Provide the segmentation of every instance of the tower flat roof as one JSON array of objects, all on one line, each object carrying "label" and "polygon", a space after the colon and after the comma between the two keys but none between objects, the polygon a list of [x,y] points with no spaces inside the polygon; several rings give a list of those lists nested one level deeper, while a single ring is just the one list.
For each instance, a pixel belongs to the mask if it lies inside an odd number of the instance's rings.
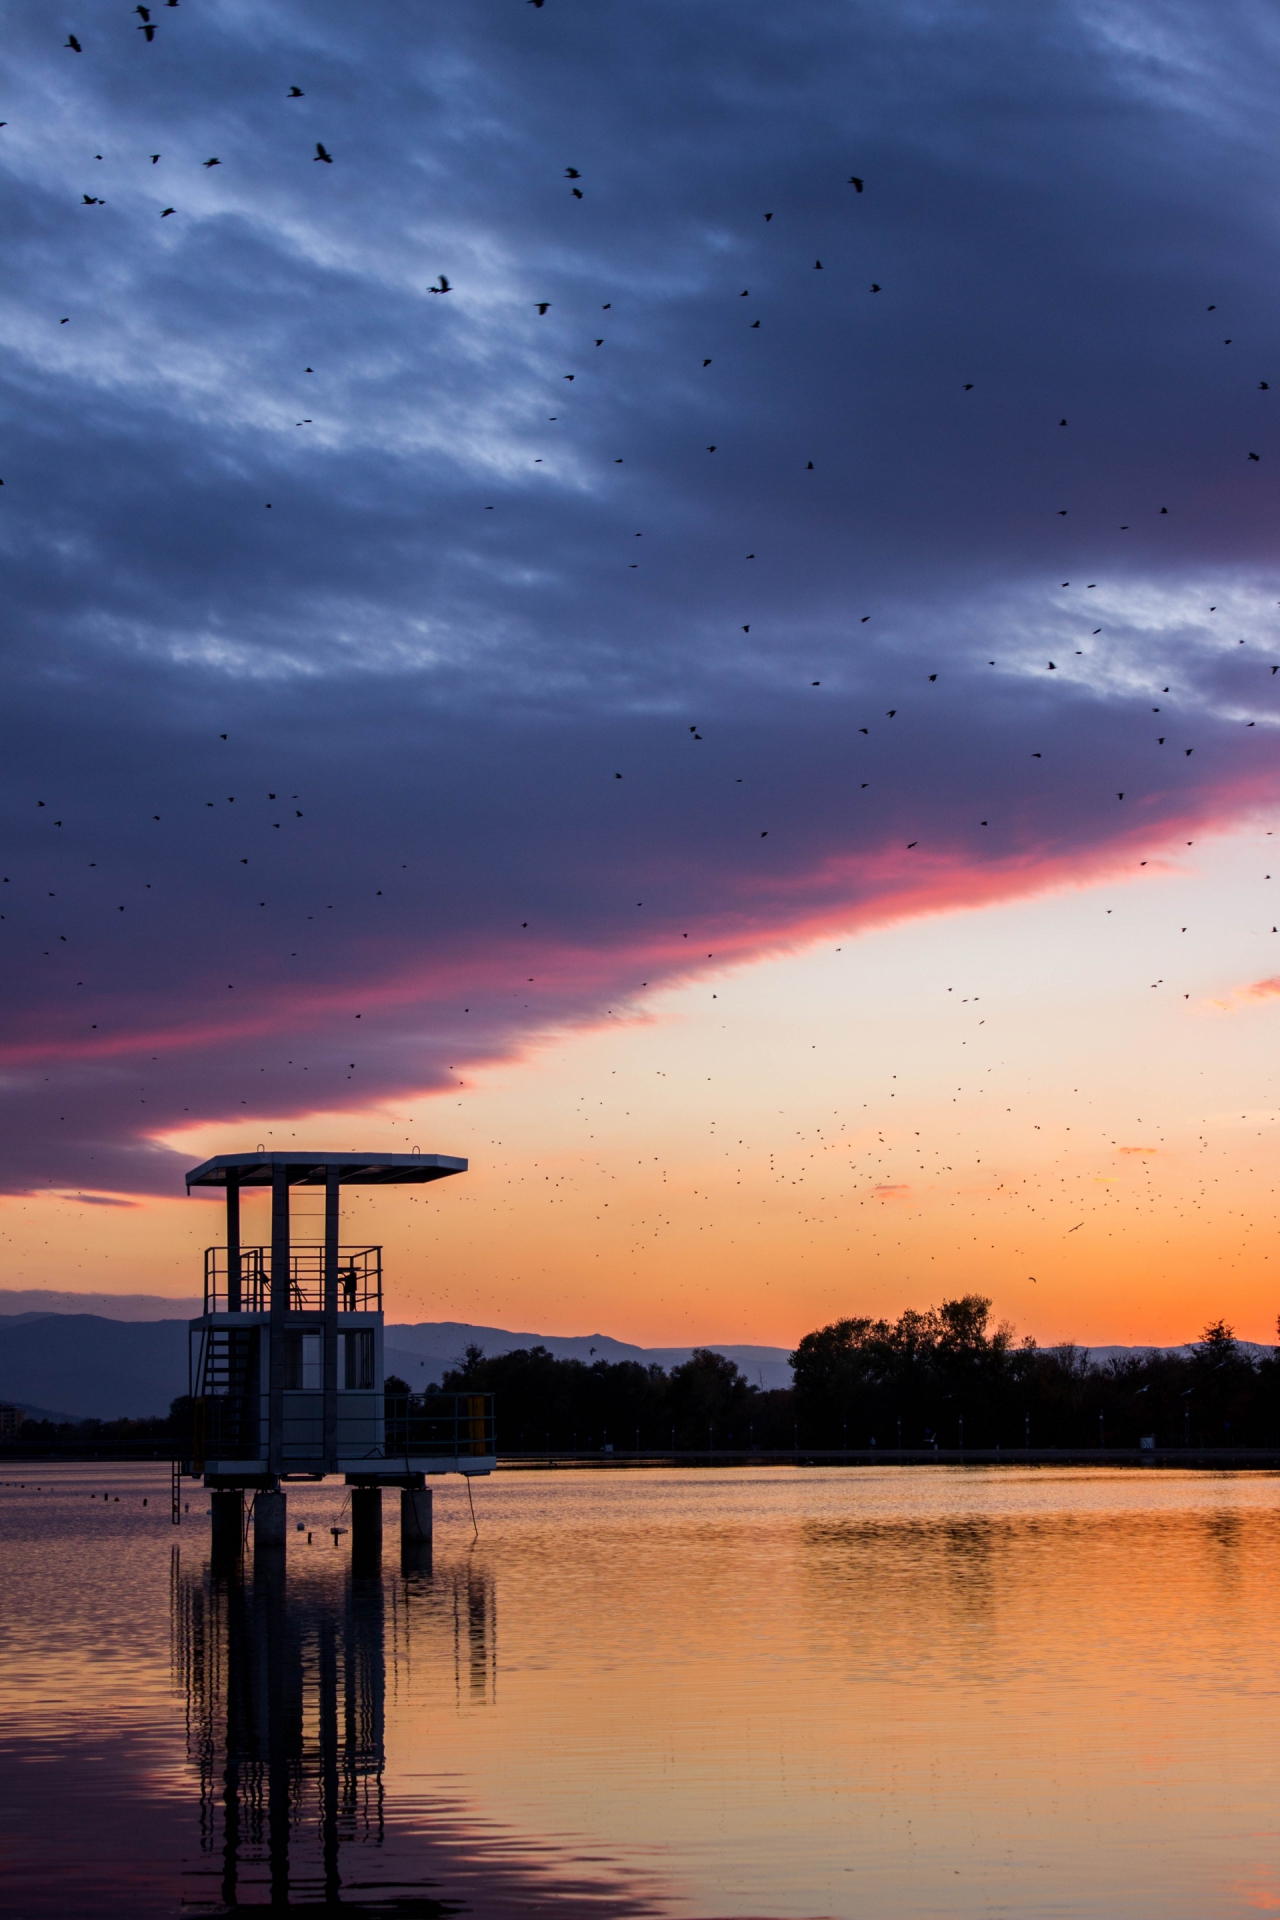
[{"label": "tower flat roof", "polygon": [[185,1175],[186,1187],[225,1187],[232,1178],[241,1186],[270,1186],[275,1168],[285,1167],[289,1185],[324,1185],[329,1169],[337,1170],[339,1184],[420,1184],[468,1170],[467,1159],[433,1154],[398,1154],[310,1152],[298,1150],[218,1155],[190,1171]]}]

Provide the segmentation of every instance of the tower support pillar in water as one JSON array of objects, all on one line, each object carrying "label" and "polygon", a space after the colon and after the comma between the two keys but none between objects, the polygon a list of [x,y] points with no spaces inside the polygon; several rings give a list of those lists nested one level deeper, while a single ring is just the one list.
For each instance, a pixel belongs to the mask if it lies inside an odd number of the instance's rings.
[{"label": "tower support pillar in water", "polygon": [[403,1570],[431,1570],[433,1537],[432,1489],[421,1487],[404,1487],[401,1492],[401,1557]]},{"label": "tower support pillar in water", "polygon": [[213,1489],[210,1496],[212,1520],[211,1549],[215,1565],[224,1566],[238,1563],[242,1556],[244,1511],[242,1490]]},{"label": "tower support pillar in water", "polygon": [[351,1493],[352,1557],[353,1568],[359,1570],[377,1566],[381,1558],[382,1542],[382,1492],[379,1486],[354,1486]]},{"label": "tower support pillar in water", "polygon": [[255,1551],[266,1549],[283,1553],[286,1545],[287,1529],[287,1498],[283,1491],[278,1489],[262,1489],[256,1494],[254,1502],[254,1529]]}]

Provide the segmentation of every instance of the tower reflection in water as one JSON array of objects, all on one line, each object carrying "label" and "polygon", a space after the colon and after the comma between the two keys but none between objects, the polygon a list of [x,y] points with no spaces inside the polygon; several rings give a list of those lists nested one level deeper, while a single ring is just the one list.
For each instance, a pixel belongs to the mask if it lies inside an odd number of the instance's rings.
[{"label": "tower reflection in water", "polygon": [[416,1652],[440,1666],[452,1656],[454,1685],[475,1705],[492,1700],[495,1671],[494,1601],[490,1579],[476,1567],[400,1580],[323,1563],[286,1568],[284,1554],[259,1555],[252,1568],[184,1568],[174,1553],[173,1626],[176,1673],[186,1698],[188,1751],[199,1780],[200,1848],[210,1882],[183,1904],[210,1909],[269,1905],[316,1911],[341,1904],[344,1912],[438,1913],[444,1910],[405,1880],[403,1846],[394,1867],[379,1854],[388,1833],[384,1734],[389,1656],[403,1685],[415,1626],[424,1629]]}]

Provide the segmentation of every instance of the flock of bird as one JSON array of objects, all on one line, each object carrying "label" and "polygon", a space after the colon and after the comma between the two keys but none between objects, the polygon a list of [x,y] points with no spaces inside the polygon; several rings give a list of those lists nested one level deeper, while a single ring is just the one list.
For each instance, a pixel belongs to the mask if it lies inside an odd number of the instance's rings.
[{"label": "flock of bird", "polygon": [[[138,18],[137,30],[146,45],[154,44],[160,24],[152,15],[160,9],[140,4],[133,9]],[[589,189],[578,166],[564,167],[562,178],[567,185],[569,197],[575,202],[584,202]],[[436,283],[426,289],[430,294],[442,298],[455,292],[455,285],[444,272],[439,272]],[[335,153],[318,139],[311,159],[314,164],[335,165]],[[863,196],[867,189],[867,181],[861,174],[850,173],[846,183],[855,196]],[[82,56],[86,53],[86,43],[74,33],[69,33],[65,47],[75,55]],[[545,319],[552,310],[553,302],[549,299],[538,299],[531,303],[539,319]],[[225,165],[221,154],[211,154],[200,163],[206,171]],[[85,192],[82,197],[84,206],[105,206],[104,196]],[[693,743],[701,743],[706,737],[699,723],[687,727]],[[923,836],[918,835],[902,843],[903,852],[915,852],[921,845]],[[300,100],[306,97],[303,89],[294,83],[284,97],[288,100]],[[872,297],[884,293],[884,283],[871,279],[867,291]],[[897,720],[902,708],[896,705],[884,711],[884,719],[890,722]],[[168,219],[177,215],[178,207],[170,205],[160,210],[159,219]],[[939,681],[939,671],[922,676],[925,685],[936,687]],[[1257,449],[1248,448],[1247,463],[1261,464],[1261,455]],[[770,838],[770,827],[751,828],[761,841]],[[1044,671],[1057,674],[1060,670],[1057,660],[1047,659]],[[1179,742],[1181,756],[1189,760],[1195,747]],[[1124,802],[1127,793],[1132,795],[1132,788],[1115,789],[1116,802]],[[1039,762],[1043,756],[1043,748],[1028,749],[1029,759]],[[989,829],[993,815],[989,813],[974,823],[984,829]],[[749,635],[756,620],[738,622],[743,634]],[[822,258],[815,257],[810,272],[825,272]],[[715,356],[713,352],[702,357],[702,369],[712,367]],[[715,455],[719,449],[719,442],[706,443],[705,450],[708,455]],[[856,734],[869,737],[872,723],[856,727]],[[873,619],[870,613],[858,614],[858,625],[865,626]],[[1155,736],[1159,747],[1172,742],[1172,735]],[[964,381],[962,385],[964,393],[975,392],[975,381]],[[774,211],[763,211],[763,222],[768,225],[774,221]],[[687,952],[672,964],[677,968],[687,966]],[[577,374],[571,371],[560,376],[564,381],[573,384]],[[162,154],[150,154],[150,165],[157,166],[161,163]],[[751,330],[759,330],[762,322],[757,318],[746,323]],[[807,683],[811,689],[819,689],[823,683],[821,679],[813,679]],[[682,932],[678,940],[673,933],[673,944],[679,954],[680,940],[689,937]],[[1271,382],[1260,380],[1257,388],[1263,392],[1269,391]],[[237,855],[240,864],[246,866],[251,863],[248,855]],[[164,0],[167,8],[177,8],[180,0]],[[1066,517],[1069,509],[1062,507],[1053,509],[1060,517]],[[545,0],[528,0],[537,10],[542,8]],[[804,472],[815,471],[813,459],[805,463]],[[1058,428],[1068,428],[1067,417],[1059,417]],[[744,288],[735,298],[748,299],[750,290]],[[125,903],[112,903],[116,911],[125,913]],[[1280,667],[1268,663],[1270,676],[1275,676]],[[614,464],[623,465],[625,455],[614,455]],[[1094,592],[1098,583],[1089,581],[1085,590]],[[596,347],[604,346],[604,337],[594,337]],[[611,312],[612,302],[604,302],[602,312]],[[1090,636],[1096,638],[1102,633],[1102,628],[1094,628]],[[866,792],[871,782],[862,781],[859,790]],[[627,562],[630,570],[638,570],[639,562]],[[1157,517],[1167,515],[1168,509],[1161,505]],[[1159,690],[1165,695],[1169,695],[1170,687],[1167,683]],[[1131,523],[1122,523],[1119,530],[1129,532]],[[619,771],[614,771],[613,778],[620,781],[625,776]],[[543,456],[538,456],[533,465],[544,465]],[[88,1030],[97,1033],[99,1024],[95,1021]],[[297,424],[310,425],[313,421],[308,417]],[[302,810],[295,809],[295,817],[300,820],[303,816]],[[158,824],[162,816],[157,813],[150,817]],[[57,939],[67,945],[66,936],[60,933]],[[756,559],[753,551],[746,555],[747,561]],[[533,984],[532,980],[522,976],[522,984]],[[56,890],[49,889],[48,898],[54,899]],[[325,911],[333,912],[331,903],[325,903]],[[296,959],[299,950],[291,950],[290,957]],[[1243,724],[1252,727],[1257,723],[1251,719]],[[1071,583],[1063,580],[1062,589],[1068,589]],[[268,797],[274,802],[277,794],[273,790]],[[258,903],[259,908],[266,908],[267,902],[263,900]],[[1154,706],[1152,712],[1159,715],[1161,707]],[[349,1072],[355,1072],[355,1063],[350,1063]],[[1082,648],[1077,651],[1077,657],[1085,656]],[[1233,344],[1228,336],[1223,345]],[[60,324],[68,324],[68,318],[61,319]],[[1207,310],[1216,311],[1216,302]],[[995,667],[995,660],[989,660],[989,666]],[[233,990],[233,983],[228,982],[228,990]],[[549,420],[555,421],[559,416],[549,416]],[[47,955],[53,953],[51,949],[42,951]],[[215,804],[209,800],[205,805],[211,807]],[[382,889],[377,889],[378,897],[382,897]],[[44,808],[45,802],[41,799],[38,804]],[[6,875],[4,885],[11,884]],[[269,510],[273,504],[267,501],[266,506]],[[307,367],[305,371],[310,374],[313,368]],[[495,511],[491,505],[485,511]],[[735,783],[741,785],[741,777]],[[62,825],[60,818],[55,824]]]}]

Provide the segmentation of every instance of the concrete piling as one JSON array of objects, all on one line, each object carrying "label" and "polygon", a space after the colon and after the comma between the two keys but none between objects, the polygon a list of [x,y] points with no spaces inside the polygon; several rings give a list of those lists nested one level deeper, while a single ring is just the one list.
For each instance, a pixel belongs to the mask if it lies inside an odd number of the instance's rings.
[{"label": "concrete piling", "polygon": [[242,1555],[244,1523],[243,1494],[239,1489],[230,1490],[214,1489],[210,1495],[212,1521],[211,1538],[211,1550],[214,1563],[221,1567],[238,1563]]},{"label": "concrete piling", "polygon": [[258,1491],[254,1503],[254,1529],[255,1551],[266,1549],[283,1553],[286,1544],[287,1524],[287,1497],[281,1489]]},{"label": "concrete piling", "polygon": [[382,1494],[380,1486],[352,1487],[351,1494],[352,1561],[353,1570],[360,1571],[375,1570],[380,1563],[382,1544]]},{"label": "concrete piling", "polygon": [[403,1571],[431,1571],[433,1540],[432,1490],[425,1488],[404,1488],[401,1493],[401,1558]]}]

